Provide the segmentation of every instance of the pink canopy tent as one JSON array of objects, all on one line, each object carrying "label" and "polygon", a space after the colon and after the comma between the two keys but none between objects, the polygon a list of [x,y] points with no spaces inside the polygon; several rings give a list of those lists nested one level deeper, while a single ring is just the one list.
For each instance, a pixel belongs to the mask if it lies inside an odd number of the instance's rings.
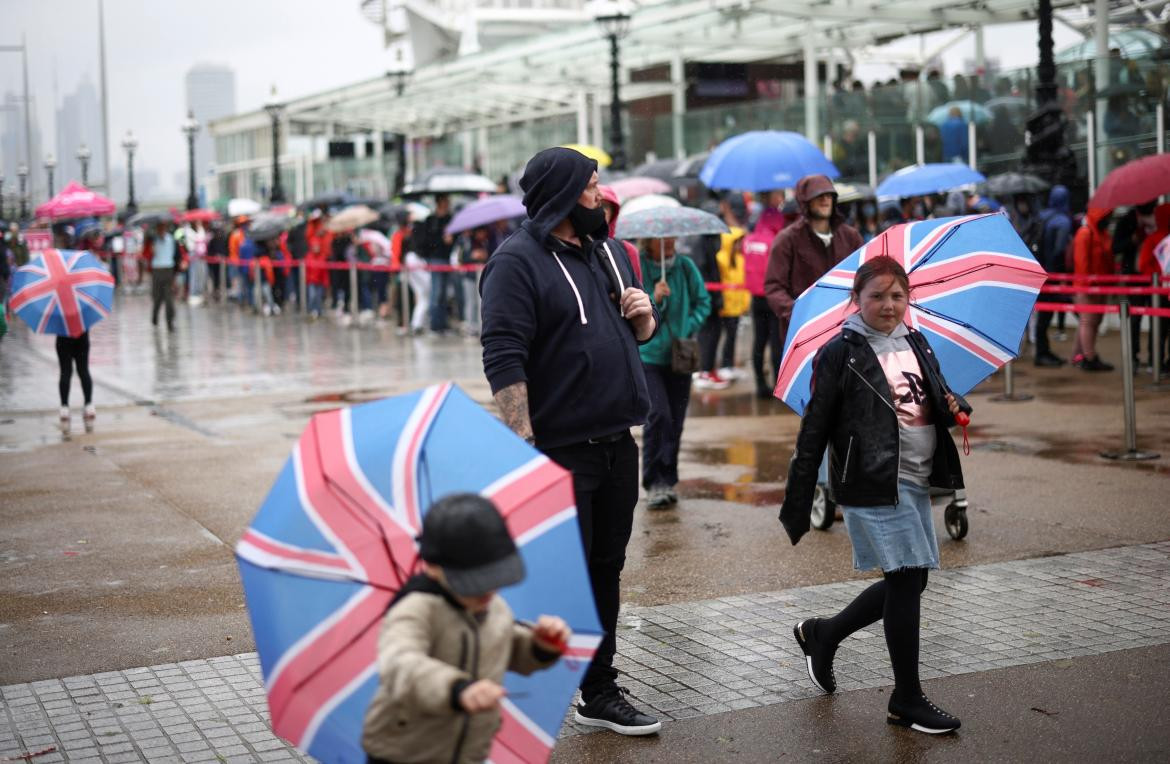
[{"label": "pink canopy tent", "polygon": [[61,192],[45,203],[35,209],[36,218],[56,220],[100,216],[113,214],[116,208],[114,201],[88,189],[75,181],[70,181]]}]

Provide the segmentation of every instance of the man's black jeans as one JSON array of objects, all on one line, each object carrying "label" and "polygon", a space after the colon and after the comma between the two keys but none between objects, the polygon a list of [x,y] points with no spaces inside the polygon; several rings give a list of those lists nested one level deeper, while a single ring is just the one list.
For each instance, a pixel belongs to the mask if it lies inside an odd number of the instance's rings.
[{"label": "man's black jeans", "polygon": [[583,443],[548,449],[546,455],[572,473],[579,526],[598,613],[605,634],[581,684],[582,695],[586,702],[604,688],[614,683],[617,675],[612,665],[616,647],[616,631],[620,600],[620,577],[632,528],[634,510],[638,499],[638,448],[631,435],[627,432],[617,439],[606,443]]}]

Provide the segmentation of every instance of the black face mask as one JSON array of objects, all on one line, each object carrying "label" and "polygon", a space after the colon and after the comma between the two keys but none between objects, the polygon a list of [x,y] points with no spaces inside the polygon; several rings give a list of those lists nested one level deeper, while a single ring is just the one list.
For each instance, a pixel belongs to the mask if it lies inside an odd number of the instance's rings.
[{"label": "black face mask", "polygon": [[598,233],[606,230],[607,224],[604,209],[600,206],[594,209],[584,207],[577,203],[569,213],[568,218],[578,238],[584,243],[588,237],[596,237]]}]

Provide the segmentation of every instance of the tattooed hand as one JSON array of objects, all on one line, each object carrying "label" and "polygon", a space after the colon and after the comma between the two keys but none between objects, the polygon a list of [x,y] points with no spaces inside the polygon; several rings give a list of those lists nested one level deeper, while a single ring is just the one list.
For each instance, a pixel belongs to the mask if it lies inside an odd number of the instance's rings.
[{"label": "tattooed hand", "polygon": [[494,396],[503,422],[518,435],[528,441],[533,442],[533,432],[529,415],[527,382],[517,382],[498,391]]}]

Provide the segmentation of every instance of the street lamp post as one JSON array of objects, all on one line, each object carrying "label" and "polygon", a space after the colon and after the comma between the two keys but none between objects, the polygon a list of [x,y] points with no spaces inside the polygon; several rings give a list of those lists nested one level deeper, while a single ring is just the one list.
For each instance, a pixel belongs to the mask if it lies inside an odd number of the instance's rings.
[{"label": "street lamp post", "polygon": [[188,144],[189,184],[189,191],[186,204],[186,209],[191,210],[198,208],[199,204],[196,192],[195,147],[195,138],[201,126],[194,116],[193,111],[189,110],[186,118],[181,127],[182,132],[186,135]]},{"label": "street lamp post", "polygon": [[272,181],[269,204],[280,204],[286,201],[279,170],[279,156],[280,120],[283,109],[283,105],[276,99],[276,89],[273,85],[271,92],[269,102],[265,104],[264,108],[271,118],[272,122]]},{"label": "street lamp post", "polygon": [[611,97],[611,106],[610,144],[609,151],[612,161],[609,168],[616,171],[626,170],[626,160],[621,115],[622,106],[620,95],[620,57],[619,40],[628,33],[631,17],[620,3],[614,3],[595,16],[595,20],[602,28],[610,43]]},{"label": "street lamp post", "polygon": [[[398,131],[395,135],[396,153],[396,168],[394,184],[394,195],[400,195],[404,188],[406,180],[406,148],[407,134]],[[409,70],[403,69],[388,70],[386,75],[394,84],[396,96],[400,98],[403,96],[406,81],[410,74]]]},{"label": "street lamp post", "polygon": [[1024,171],[1039,176],[1053,185],[1062,184],[1071,189],[1079,196],[1082,191],[1077,176],[1077,163],[1075,155],[1068,145],[1066,137],[1068,123],[1063,110],[1058,103],[1058,91],[1053,53],[1053,12],[1051,0],[1039,0],[1038,12],[1039,54],[1037,72],[1036,98],[1037,106],[1026,122]]},{"label": "street lamp post", "polygon": [[88,172],[89,162],[92,156],[92,152],[84,142],[79,147],[76,156],[80,163],[82,181],[82,185],[88,186]]},{"label": "street lamp post", "polygon": [[57,161],[52,153],[48,153],[45,157],[43,165],[46,171],[47,176],[48,194],[50,200],[54,194],[54,171],[57,165]]},{"label": "street lamp post", "polygon": [[3,191],[3,186],[5,178],[1,171],[0,174],[0,218],[4,218]]},{"label": "street lamp post", "polygon": [[134,154],[138,146],[138,140],[129,129],[122,141],[122,146],[126,152],[127,159],[128,198],[126,210],[129,215],[134,215],[137,211],[137,206],[134,191],[134,177],[133,166]]},{"label": "street lamp post", "polygon": [[17,173],[19,185],[19,219],[22,223],[27,217],[27,209],[26,186],[29,169],[27,165],[22,163],[18,166]]}]

